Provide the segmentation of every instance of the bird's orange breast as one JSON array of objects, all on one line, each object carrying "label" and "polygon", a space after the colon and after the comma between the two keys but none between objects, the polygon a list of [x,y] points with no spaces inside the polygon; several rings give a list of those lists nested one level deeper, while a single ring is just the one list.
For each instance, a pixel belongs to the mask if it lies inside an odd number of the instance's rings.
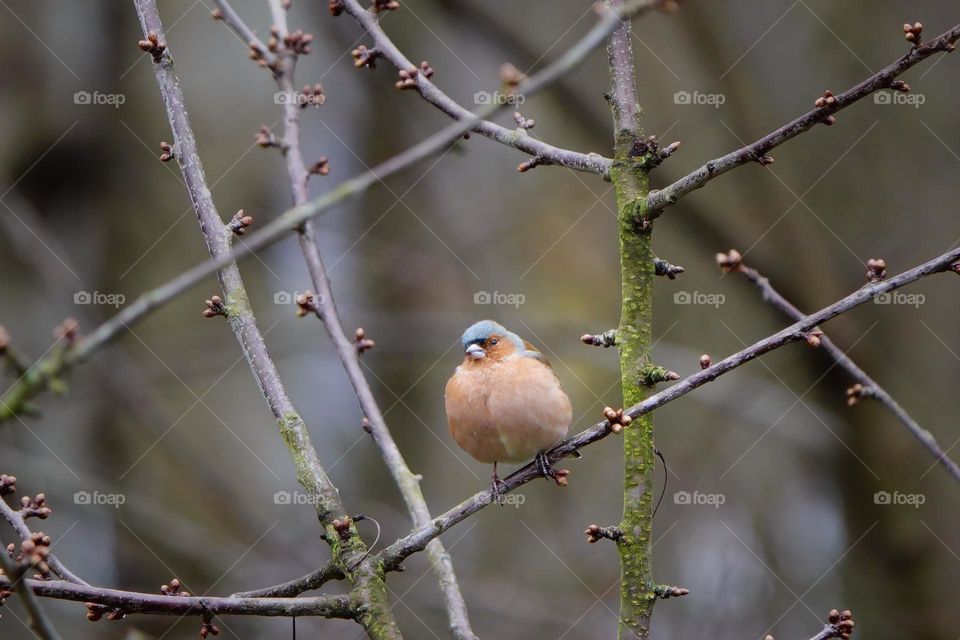
[{"label": "bird's orange breast", "polygon": [[480,462],[522,462],[551,447],[564,437],[572,421],[572,407],[552,369],[541,361],[528,357],[514,357],[499,361],[469,363],[459,367],[446,386],[445,401],[449,427],[453,437],[461,447]]}]

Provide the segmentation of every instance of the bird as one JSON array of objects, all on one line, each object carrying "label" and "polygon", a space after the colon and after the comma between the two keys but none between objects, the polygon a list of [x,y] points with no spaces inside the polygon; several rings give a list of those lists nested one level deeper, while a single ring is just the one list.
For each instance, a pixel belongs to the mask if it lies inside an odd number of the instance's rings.
[{"label": "bird", "polygon": [[479,462],[493,464],[491,488],[494,497],[500,496],[502,483],[497,474],[497,463],[517,463],[535,459],[539,471],[546,478],[565,484],[565,471],[552,469],[545,453],[564,438],[572,422],[572,409],[570,401],[546,357],[532,345],[493,320],[481,320],[468,327],[461,337],[464,359],[446,384],[444,398],[450,433],[457,444]]}]

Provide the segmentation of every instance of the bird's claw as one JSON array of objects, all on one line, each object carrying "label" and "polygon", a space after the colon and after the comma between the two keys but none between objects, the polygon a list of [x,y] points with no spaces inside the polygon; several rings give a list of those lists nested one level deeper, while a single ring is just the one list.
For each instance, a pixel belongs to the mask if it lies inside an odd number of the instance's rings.
[{"label": "bird's claw", "polygon": [[544,452],[539,452],[535,458],[535,462],[539,473],[547,480],[554,480],[558,486],[567,486],[568,483],[567,478],[570,472],[565,469],[554,469],[551,465],[548,458]]}]

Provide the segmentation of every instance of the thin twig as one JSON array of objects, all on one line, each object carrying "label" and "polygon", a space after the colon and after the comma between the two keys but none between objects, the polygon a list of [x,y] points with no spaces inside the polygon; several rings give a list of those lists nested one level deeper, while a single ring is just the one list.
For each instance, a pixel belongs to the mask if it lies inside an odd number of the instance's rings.
[{"label": "thin twig", "polygon": [[238,35],[250,49],[255,49],[265,62],[271,67],[276,64],[277,58],[267,47],[251,28],[242,20],[229,3],[224,0],[213,0],[220,12],[220,20]]},{"label": "thin twig", "polygon": [[[612,160],[593,153],[585,154],[558,148],[531,137],[522,130],[504,128],[488,120],[479,120],[470,130],[503,144],[517,149],[556,165],[607,176]],[[604,11],[601,20],[581,43],[567,51],[549,70],[549,75],[541,75],[537,82],[550,83],[568,72],[582,61],[588,52],[601,43],[618,25],[620,17],[629,17],[661,4],[661,0],[642,0],[626,3],[620,12]],[[401,52],[380,26],[377,16],[362,6],[358,0],[342,0],[347,12],[356,19],[373,40],[378,53],[392,64],[399,71],[413,71],[419,68]],[[416,71],[415,89],[425,100],[456,120],[465,120],[471,117],[471,112],[448,96],[420,71]],[[532,78],[518,87],[518,94],[526,95],[539,88]]]},{"label": "thin twig", "polygon": [[[354,389],[364,415],[369,421],[373,439],[402,495],[416,527],[423,526],[430,520],[429,509],[420,489],[418,477],[411,472],[392,437],[360,364],[356,344],[347,337],[334,299],[332,286],[321,255],[312,221],[307,219],[298,230],[300,247],[313,283],[319,295],[315,311],[334,345],[350,382]],[[440,541],[428,545],[426,552],[439,582],[454,637],[460,640],[472,640],[476,637],[471,628],[466,606],[449,556]],[[310,176],[301,149],[300,122],[301,107],[294,100],[284,102],[284,131],[281,148],[285,157],[295,207],[308,202],[307,182]],[[296,56],[283,49],[274,68],[279,89],[289,95],[295,91],[294,75]],[[270,0],[271,12],[281,40],[289,31],[285,12],[279,0]]]},{"label": "thin twig", "polygon": [[[730,371],[784,345],[805,340],[808,332],[820,325],[856,307],[866,303],[878,295],[890,292],[928,276],[947,270],[960,259],[960,248],[956,248],[919,266],[878,283],[868,284],[838,301],[768,337],[684,379],[672,386],[649,397],[625,412],[635,419],[677,399]],[[423,527],[394,542],[378,554],[388,569],[393,569],[411,554],[423,549],[428,542],[494,501],[491,491],[487,490],[475,494],[441,515],[434,517],[430,526]],[[612,433],[609,421],[603,421],[569,438],[546,453],[549,462],[555,462]],[[530,463],[504,479],[504,491],[508,492],[541,476],[536,464]]]},{"label": "thin twig", "polygon": [[[294,455],[304,488],[315,497],[318,515],[325,525],[345,513],[335,488],[322,467],[315,449],[310,443],[309,432],[289,398],[257,324],[237,265],[230,257],[231,232],[224,224],[214,204],[205,176],[179,82],[174,72],[172,58],[165,50],[154,69],[174,138],[176,155],[207,246],[212,258],[227,261],[217,267],[229,321],[249,363],[260,388]],[[163,42],[164,33],[155,0],[134,0],[145,36],[152,32]]]},{"label": "thin twig", "polygon": [[[10,507],[5,500],[0,499],[0,516],[8,522],[21,541],[30,539],[32,532],[30,528],[24,519],[21,512]],[[87,583],[68,569],[56,556],[50,554],[45,557],[45,562],[49,567],[52,573],[66,581],[82,585],[87,585]]]},{"label": "thin twig", "polygon": [[23,577],[30,567],[18,567],[6,554],[6,550],[0,550],[0,569],[5,575],[0,577],[0,586],[5,590],[15,590],[20,597],[29,618],[30,628],[43,640],[60,640],[61,637],[41,608],[28,583],[33,581],[27,580]]},{"label": "thin twig", "polygon": [[[825,335],[820,337],[820,345],[840,367],[844,369],[865,388],[865,395],[878,401],[896,417],[904,426],[934,457],[956,481],[960,482],[960,468],[943,450],[930,432],[923,428],[900,406],[893,397],[855,363],[847,354]],[[755,270],[740,263],[735,269],[741,273],[761,291],[764,300],[788,316],[798,321],[804,318],[804,314],[772,287],[768,279]]]},{"label": "thin twig", "polygon": [[[32,592],[41,597],[80,602],[89,602],[120,610],[125,614],[141,614],[194,616],[209,615],[296,616],[315,616],[333,618],[353,619],[357,615],[350,595],[326,595],[310,597],[284,598],[259,598],[161,595],[102,588],[60,581],[24,580]],[[6,588],[11,584],[8,580],[0,578],[0,588]]]},{"label": "thin twig", "polygon": [[232,594],[230,598],[296,597],[305,592],[317,589],[326,583],[333,580],[342,580],[345,576],[342,570],[333,562],[329,562],[319,569],[307,575],[268,587]]},{"label": "thin twig", "polygon": [[913,48],[898,60],[846,91],[835,95],[835,101],[828,105],[815,108],[753,143],[719,158],[710,161],[699,168],[662,189],[650,193],[647,202],[649,220],[660,216],[665,208],[675,203],[685,195],[704,186],[711,180],[732,169],[750,162],[761,161],[770,150],[810,129],[828,117],[876,91],[889,87],[895,78],[925,59],[937,53],[951,51],[954,44],[960,37],[960,24],[920,46]]},{"label": "thin twig", "polygon": [[[324,530],[323,537],[333,549],[335,559],[349,574],[354,586],[353,596],[359,600],[360,612],[356,618],[371,638],[381,640],[401,638],[399,629],[387,603],[386,589],[380,568],[359,561],[367,556],[368,550],[351,519],[346,514],[337,490],[321,464],[305,423],[293,406],[258,328],[236,262],[229,262],[219,272],[227,317],[266,400],[278,423],[282,437],[293,458],[299,482],[311,497],[319,520]],[[229,255],[232,231],[223,222],[215,208],[203,171],[179,82],[174,72],[172,59],[166,47],[155,46],[150,52],[154,59],[154,69],[174,136],[175,153],[200,222],[202,231],[212,257],[222,259]],[[144,34],[149,42],[164,42],[164,34],[155,0],[134,0]]]}]

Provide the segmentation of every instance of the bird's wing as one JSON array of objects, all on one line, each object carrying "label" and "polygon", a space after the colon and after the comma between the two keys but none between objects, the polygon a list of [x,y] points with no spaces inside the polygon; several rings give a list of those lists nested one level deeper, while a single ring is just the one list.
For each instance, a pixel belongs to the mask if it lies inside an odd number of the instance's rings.
[{"label": "bird's wing", "polygon": [[546,357],[533,345],[527,341],[524,341],[524,345],[526,350],[523,356],[533,358],[539,361],[552,369],[552,367]]}]

